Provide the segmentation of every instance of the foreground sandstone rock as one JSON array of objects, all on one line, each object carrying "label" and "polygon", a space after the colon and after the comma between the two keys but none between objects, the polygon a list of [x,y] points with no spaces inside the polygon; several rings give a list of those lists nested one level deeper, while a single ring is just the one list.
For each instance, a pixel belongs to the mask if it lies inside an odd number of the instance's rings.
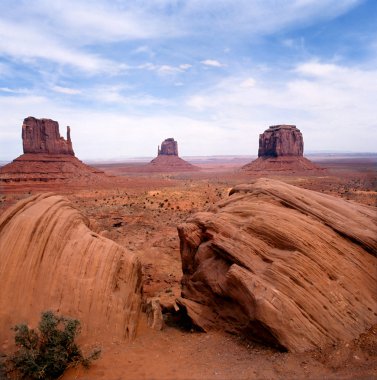
[{"label": "foreground sandstone rock", "polygon": [[314,170],[319,168],[303,156],[304,146],[302,132],[293,125],[276,125],[274,126],[270,126],[264,133],[259,136],[259,140],[258,159],[244,166],[242,170],[259,171],[269,171],[273,170],[278,171],[287,171]]},{"label": "foreground sandstone rock", "polygon": [[39,320],[41,311],[52,310],[60,314],[80,319],[83,328],[82,339],[86,342],[91,343],[111,340],[121,340],[135,335],[141,304],[141,265],[135,256],[114,242],[98,235],[88,228],[88,220],[82,215],[64,198],[50,193],[31,197],[21,201],[2,215],[0,219],[0,276],[1,280],[0,301],[0,343],[10,342],[13,335],[10,328],[17,323],[25,322],[35,326]]},{"label": "foreground sandstone rock", "polygon": [[250,185],[239,185],[232,190],[229,198],[218,203],[207,212],[198,213],[178,228],[180,240],[183,272],[182,287],[182,296],[179,301],[195,324],[206,330],[217,328],[232,332],[295,352],[331,345],[343,340],[351,340],[377,322],[377,241],[376,208],[360,205],[319,193],[299,188],[275,180],[261,179]]}]

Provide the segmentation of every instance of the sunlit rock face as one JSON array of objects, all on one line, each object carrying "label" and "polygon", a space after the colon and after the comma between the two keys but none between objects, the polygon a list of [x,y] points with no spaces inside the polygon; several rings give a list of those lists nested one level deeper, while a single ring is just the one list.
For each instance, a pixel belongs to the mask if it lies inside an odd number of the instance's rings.
[{"label": "sunlit rock face", "polygon": [[234,333],[247,338],[294,352],[298,352],[335,345],[341,341],[354,339],[377,322],[377,239],[376,208],[357,204],[324,194],[296,187],[279,181],[261,178],[252,184],[238,185],[231,190],[229,198],[222,200],[204,212],[197,213],[178,227],[183,274],[182,283],[182,294],[178,302],[195,324],[205,330],[218,329]]},{"label": "sunlit rock face", "polygon": [[249,171],[297,171],[320,170],[322,169],[303,156],[304,147],[303,136],[299,129],[293,125],[277,125],[269,127],[264,133],[259,135],[259,141],[258,158],[242,167],[242,170]]},{"label": "sunlit rock face", "polygon": [[268,128],[264,133],[259,136],[259,144],[258,157],[269,157],[292,156],[303,156],[304,146],[302,132],[293,125],[276,125]]},{"label": "sunlit rock face", "polygon": [[50,119],[39,119],[32,117],[28,117],[24,119],[22,127],[22,133],[23,149],[24,153],[34,153],[57,154],[61,154],[74,155],[74,153],[70,136],[70,128],[67,126],[67,140],[60,136],[58,122]]},{"label": "sunlit rock face", "polygon": [[0,304],[0,341],[5,344],[11,342],[13,334],[10,328],[16,324],[26,322],[32,326],[36,325],[42,311],[48,310],[79,319],[82,325],[82,338],[85,342],[93,343],[109,340],[121,340],[134,337],[141,309],[141,264],[135,255],[116,243],[92,231],[89,227],[89,220],[82,214],[64,197],[50,193],[45,193],[24,199],[5,212],[0,218],[0,275],[1,281]]}]

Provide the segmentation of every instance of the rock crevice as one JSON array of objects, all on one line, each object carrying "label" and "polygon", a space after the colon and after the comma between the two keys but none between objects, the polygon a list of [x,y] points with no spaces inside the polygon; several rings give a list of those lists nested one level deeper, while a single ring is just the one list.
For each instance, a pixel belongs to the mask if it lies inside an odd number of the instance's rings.
[{"label": "rock crevice", "polygon": [[196,214],[178,228],[180,240],[183,272],[182,287],[182,297],[178,300],[195,324],[205,330],[222,329],[290,351],[298,352],[326,346],[353,339],[377,322],[377,241],[376,208],[360,205],[323,194],[299,188],[275,180],[261,179],[250,185],[239,185],[232,190],[229,198],[216,204],[209,211]]}]

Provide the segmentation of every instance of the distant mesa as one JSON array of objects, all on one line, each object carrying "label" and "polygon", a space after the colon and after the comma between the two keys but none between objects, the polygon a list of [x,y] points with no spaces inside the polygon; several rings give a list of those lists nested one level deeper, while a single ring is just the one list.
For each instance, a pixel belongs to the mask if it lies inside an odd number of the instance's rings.
[{"label": "distant mesa", "polygon": [[161,143],[161,147],[159,146],[157,151],[158,155],[151,162],[144,166],[143,171],[159,172],[169,172],[192,171],[196,171],[201,169],[193,165],[182,159],[178,155],[178,143],[172,138],[167,138]]},{"label": "distant mesa", "polygon": [[70,134],[70,127],[67,127],[67,140],[60,136],[58,122],[50,119],[39,119],[32,117],[28,117],[23,121],[22,130],[23,154],[7,165],[0,168],[0,182],[11,183],[28,183],[45,182],[49,183],[58,182],[85,182],[89,181],[92,183],[106,178],[103,172],[85,164],[75,157]]},{"label": "distant mesa", "polygon": [[161,147],[162,148],[158,147],[158,156],[162,155],[173,156],[178,156],[178,145],[177,141],[174,140],[174,138],[167,138],[162,142]]},{"label": "distant mesa", "polygon": [[303,157],[304,145],[302,133],[295,125],[276,125],[274,126],[270,126],[264,133],[259,135],[259,141],[258,158],[250,163],[242,167],[243,170],[250,171],[265,171],[314,170],[321,169],[309,160]]}]

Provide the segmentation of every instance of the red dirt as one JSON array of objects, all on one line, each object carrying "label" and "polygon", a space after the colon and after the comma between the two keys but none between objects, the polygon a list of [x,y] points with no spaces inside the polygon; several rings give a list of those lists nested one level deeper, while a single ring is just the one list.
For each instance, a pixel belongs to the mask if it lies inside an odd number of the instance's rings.
[{"label": "red dirt", "polygon": [[[377,188],[376,159],[368,160],[360,158],[346,161],[333,159],[316,163],[328,169],[319,173],[244,173],[239,170],[239,164],[227,162],[203,165],[204,169],[199,172],[149,174],[127,173],[123,165],[97,166],[111,175],[120,174],[111,184],[97,184],[89,188],[86,184],[62,188],[58,184],[12,183],[0,186],[0,213],[18,200],[38,192],[51,191],[67,195],[77,208],[90,218],[92,228],[138,254],[142,262],[144,281],[144,296],[160,296],[165,304],[173,303],[180,292],[181,264],[176,226],[192,214],[226,197],[230,188],[237,184],[246,183],[257,177],[268,176],[302,187],[322,192],[365,204],[377,205]],[[320,379],[371,379],[377,377],[377,326],[357,340],[323,350],[301,354],[283,353],[245,342],[234,336],[218,332],[202,333],[181,329],[172,322],[162,331],[153,331],[146,327],[146,321],[141,321],[137,338],[133,342],[116,343],[102,347],[103,356],[87,371],[80,369],[72,369],[62,378],[67,379],[136,379],[274,379],[291,378]]]}]

